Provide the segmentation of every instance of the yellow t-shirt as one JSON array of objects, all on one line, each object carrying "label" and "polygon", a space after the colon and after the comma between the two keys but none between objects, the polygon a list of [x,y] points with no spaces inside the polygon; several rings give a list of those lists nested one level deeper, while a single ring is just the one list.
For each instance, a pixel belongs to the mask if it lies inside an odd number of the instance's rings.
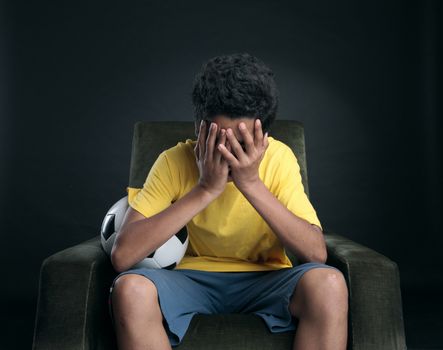
[{"label": "yellow t-shirt", "polygon": [[[292,267],[292,263],[287,256],[283,245],[265,221],[232,182],[228,182],[223,193],[198,214],[186,225],[189,237],[189,243],[185,256],[175,269],[190,269],[210,271],[263,271]],[[127,187],[129,205],[147,218],[165,209],[173,202],[181,198],[198,183],[199,173],[194,154],[195,140],[188,139],[162,152],[155,161],[141,189]],[[267,188],[292,212],[299,217],[322,228],[315,211],[305,193],[297,160],[290,147],[269,135],[269,145],[259,167],[259,176]]]}]

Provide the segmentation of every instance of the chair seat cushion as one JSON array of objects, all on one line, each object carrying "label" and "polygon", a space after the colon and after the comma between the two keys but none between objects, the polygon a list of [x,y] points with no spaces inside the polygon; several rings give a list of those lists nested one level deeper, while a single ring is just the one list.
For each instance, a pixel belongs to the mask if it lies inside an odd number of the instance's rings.
[{"label": "chair seat cushion", "polygon": [[182,350],[191,349],[234,350],[287,349],[291,349],[295,332],[290,331],[279,333],[271,333],[268,329],[265,323],[259,316],[252,314],[224,314],[210,315],[198,314],[193,317],[188,330],[181,344],[176,348]]}]

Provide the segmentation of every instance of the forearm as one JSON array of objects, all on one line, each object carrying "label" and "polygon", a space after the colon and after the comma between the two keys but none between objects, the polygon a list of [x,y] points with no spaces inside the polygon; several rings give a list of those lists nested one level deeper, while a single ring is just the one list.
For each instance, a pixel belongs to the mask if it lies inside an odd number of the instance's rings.
[{"label": "forearm", "polygon": [[123,231],[119,233],[114,244],[112,255],[114,268],[118,271],[124,271],[143,259],[166,242],[192,219],[196,215],[211,203],[216,198],[197,185],[190,191],[167,208],[159,213],[150,217],[130,223]]},{"label": "forearm", "polygon": [[247,199],[267,223],[285,247],[294,253],[301,262],[325,262],[327,253],[325,241],[322,233],[320,229],[317,230],[312,224],[294,214],[283,205],[268,189],[262,181],[258,181],[241,191]]}]

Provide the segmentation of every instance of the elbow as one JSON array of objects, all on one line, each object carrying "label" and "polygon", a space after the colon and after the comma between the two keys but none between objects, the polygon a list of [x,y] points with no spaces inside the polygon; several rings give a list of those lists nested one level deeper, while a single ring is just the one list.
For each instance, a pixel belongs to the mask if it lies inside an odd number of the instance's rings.
[{"label": "elbow", "polygon": [[326,264],[328,256],[327,250],[327,246],[324,237],[322,237],[322,243],[318,258],[319,258],[319,260],[322,264]]},{"label": "elbow", "polygon": [[120,250],[116,249],[116,246],[114,245],[111,251],[111,256],[110,254],[111,262],[111,263],[114,269],[117,273],[120,273],[126,270],[127,268],[122,260],[121,253],[120,255]]},{"label": "elbow", "polygon": [[317,257],[316,261],[317,261],[323,264],[326,264],[327,260],[327,250],[326,248],[321,251],[321,252]]},{"label": "elbow", "polygon": [[315,261],[324,264],[326,264],[327,258],[328,258],[327,249],[326,243],[324,239],[322,241],[321,247],[317,252],[315,255]]},{"label": "elbow", "polygon": [[326,249],[321,251],[320,250],[317,252],[313,252],[313,253],[309,255],[305,255],[304,257],[300,257],[299,260],[302,263],[309,263],[313,262],[317,263],[326,264],[327,258],[327,253]]},{"label": "elbow", "polygon": [[327,258],[327,250],[325,246],[324,248],[320,249],[314,253],[308,258],[307,257],[306,262],[315,262],[323,264],[326,264]]},{"label": "elbow", "polygon": [[319,254],[311,256],[309,259],[306,259],[306,262],[314,262],[322,264],[326,264],[327,259],[327,255],[322,253],[323,254]]},{"label": "elbow", "polygon": [[318,247],[317,253],[315,256],[317,262],[324,264],[326,264],[328,256],[327,249],[326,241],[325,240],[323,230],[318,227],[319,226],[313,225],[317,230],[320,234],[320,242],[318,245],[319,249]]}]

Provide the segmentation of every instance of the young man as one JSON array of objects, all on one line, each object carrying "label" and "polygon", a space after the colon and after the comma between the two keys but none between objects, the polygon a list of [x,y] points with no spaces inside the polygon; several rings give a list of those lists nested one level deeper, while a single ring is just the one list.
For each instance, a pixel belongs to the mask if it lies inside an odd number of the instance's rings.
[{"label": "young man", "polygon": [[[161,153],[151,169],[141,190],[129,189],[129,208],[111,254],[112,265],[119,274],[113,281],[109,298],[119,349],[170,349],[181,342],[194,314],[235,313],[253,313],[262,317],[271,332],[296,330],[293,349],[346,349],[347,335],[348,291],[344,277],[338,269],[325,264],[327,255],[321,224],[304,191],[297,159],[288,146],[267,134],[275,117],[278,104],[278,93],[272,72],[262,61],[248,54],[233,54],[213,58],[203,65],[202,70],[196,77],[192,94],[195,111],[197,142],[189,139]],[[156,269],[130,269],[133,265],[158,248],[186,225],[190,240],[186,255],[174,270]],[[291,250],[301,262],[293,267],[284,250]]]}]

